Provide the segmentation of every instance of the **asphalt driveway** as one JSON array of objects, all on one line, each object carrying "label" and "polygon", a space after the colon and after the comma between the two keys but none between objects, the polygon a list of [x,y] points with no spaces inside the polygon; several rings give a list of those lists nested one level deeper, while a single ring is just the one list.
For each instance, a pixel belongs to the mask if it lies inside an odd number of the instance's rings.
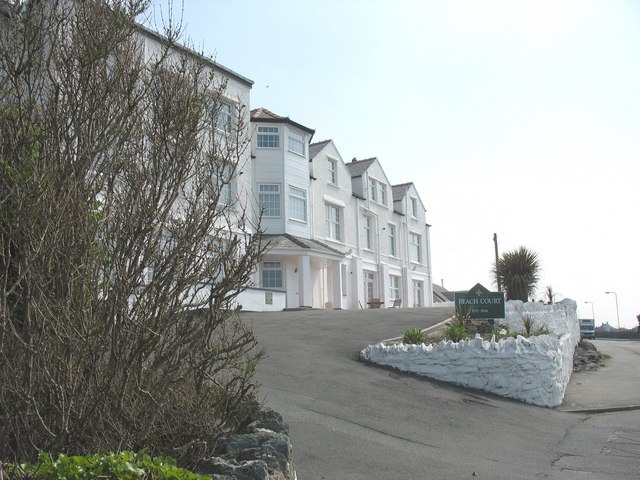
[{"label": "asphalt driveway", "polygon": [[257,377],[266,404],[280,412],[289,424],[298,479],[436,479],[467,478],[516,479],[547,478],[570,479],[637,479],[638,458],[610,453],[624,451],[610,448],[617,432],[640,431],[640,415],[635,411],[619,412],[596,416],[563,412],[529,405],[362,363],[358,358],[359,351],[370,343],[400,335],[408,328],[425,328],[449,317],[453,309],[397,309],[354,311],[329,311],[315,310],[296,312],[244,313],[245,320],[252,325],[267,355],[258,368]]}]

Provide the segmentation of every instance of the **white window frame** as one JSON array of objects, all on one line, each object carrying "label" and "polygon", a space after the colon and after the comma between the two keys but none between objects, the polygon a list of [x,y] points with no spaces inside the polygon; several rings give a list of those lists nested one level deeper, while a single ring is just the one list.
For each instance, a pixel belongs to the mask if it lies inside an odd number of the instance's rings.
[{"label": "white window frame", "polygon": [[329,184],[330,183],[336,185],[338,181],[337,160],[329,158],[328,159]]},{"label": "white window frame", "polygon": [[216,112],[215,124],[215,128],[228,134],[231,133],[233,123],[232,112],[232,108],[230,104],[222,102],[219,108]]},{"label": "white window frame", "polygon": [[288,131],[288,151],[301,156],[305,156],[305,136],[290,129]]},{"label": "white window frame", "polygon": [[[264,218],[281,218],[282,212],[280,184],[262,183],[264,184],[258,184],[258,203],[261,213]],[[275,199],[269,203],[267,208],[266,201],[271,198]],[[274,187],[276,189],[270,190],[265,187]],[[277,212],[273,209],[277,208]]]},{"label": "white window frame", "polygon": [[371,178],[369,178],[369,200],[377,203],[377,181]]},{"label": "white window frame", "polygon": [[390,300],[395,300],[400,298],[400,276],[391,274],[389,275],[390,295]]},{"label": "white window frame", "polygon": [[[282,262],[278,261],[263,261],[261,265],[261,284],[262,288],[277,289],[284,289],[283,278]],[[271,278],[267,278],[264,274],[270,274],[271,272],[275,275]]]},{"label": "white window frame", "polygon": [[418,263],[422,263],[422,237],[419,233],[410,232],[409,236],[410,252],[410,261]]},{"label": "white window frame", "polygon": [[385,183],[376,179],[369,177],[367,182],[369,182],[368,187],[369,194],[368,195],[369,199],[374,202],[386,206],[387,204],[387,189]]},{"label": "white window frame", "polygon": [[373,245],[373,223],[374,225],[373,218],[369,215],[363,215],[364,222],[363,223],[365,245],[364,248],[372,251],[374,250]]},{"label": "white window frame", "polygon": [[416,219],[418,216],[418,205],[417,198],[415,197],[410,197],[411,203],[411,212],[412,218]]},{"label": "white window frame", "polygon": [[[301,188],[289,185],[289,219],[306,223],[307,221],[307,191]],[[302,218],[295,215],[301,211],[302,213]]]},{"label": "white window frame", "polygon": [[280,128],[276,126],[257,126],[257,148],[272,149],[280,149]]},{"label": "white window frame", "polygon": [[326,223],[326,237],[338,241],[342,242],[342,223],[343,219],[342,208],[335,205],[329,203],[325,203]]},{"label": "white window frame", "polygon": [[389,248],[389,255],[397,258],[397,247],[396,228],[396,224],[388,224],[388,228]]}]

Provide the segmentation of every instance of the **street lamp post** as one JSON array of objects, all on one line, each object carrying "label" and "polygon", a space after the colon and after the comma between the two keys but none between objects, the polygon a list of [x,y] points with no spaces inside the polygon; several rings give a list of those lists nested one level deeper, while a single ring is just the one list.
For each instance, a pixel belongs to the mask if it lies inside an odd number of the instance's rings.
[{"label": "street lamp post", "polygon": [[612,291],[608,291],[604,293],[607,294],[614,294],[616,303],[616,308],[618,327],[618,331],[620,331],[619,312],[618,304],[618,300],[617,293]]},{"label": "street lamp post", "polygon": [[592,319],[596,320],[595,319],[594,308],[593,302],[587,301],[583,302],[586,304],[591,304],[592,314]]}]

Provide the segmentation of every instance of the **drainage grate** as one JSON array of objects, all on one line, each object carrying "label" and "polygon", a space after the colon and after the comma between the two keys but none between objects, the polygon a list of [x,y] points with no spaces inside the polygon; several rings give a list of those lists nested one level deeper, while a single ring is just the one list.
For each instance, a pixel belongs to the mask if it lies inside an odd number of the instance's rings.
[{"label": "drainage grate", "polygon": [[623,457],[640,457],[640,432],[634,431],[617,431],[608,437],[608,444],[602,449],[602,454]]}]

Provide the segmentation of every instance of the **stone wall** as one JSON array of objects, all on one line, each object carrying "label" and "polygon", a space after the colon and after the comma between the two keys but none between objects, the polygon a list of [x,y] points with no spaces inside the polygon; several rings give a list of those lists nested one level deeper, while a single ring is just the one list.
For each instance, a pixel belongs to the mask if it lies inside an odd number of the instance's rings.
[{"label": "stone wall", "polygon": [[576,303],[569,299],[559,303],[551,305],[513,301],[507,302],[505,320],[497,322],[508,324],[512,331],[523,331],[522,319],[525,314],[535,321],[534,328],[546,328],[550,334],[527,338],[521,337],[485,341],[478,335],[473,339],[458,342],[444,341],[437,344],[425,345],[384,344],[370,345],[359,354],[364,360],[472,388],[480,389],[503,396],[517,399],[536,405],[552,407],[561,404],[572,371],[574,350],[580,338]]}]

